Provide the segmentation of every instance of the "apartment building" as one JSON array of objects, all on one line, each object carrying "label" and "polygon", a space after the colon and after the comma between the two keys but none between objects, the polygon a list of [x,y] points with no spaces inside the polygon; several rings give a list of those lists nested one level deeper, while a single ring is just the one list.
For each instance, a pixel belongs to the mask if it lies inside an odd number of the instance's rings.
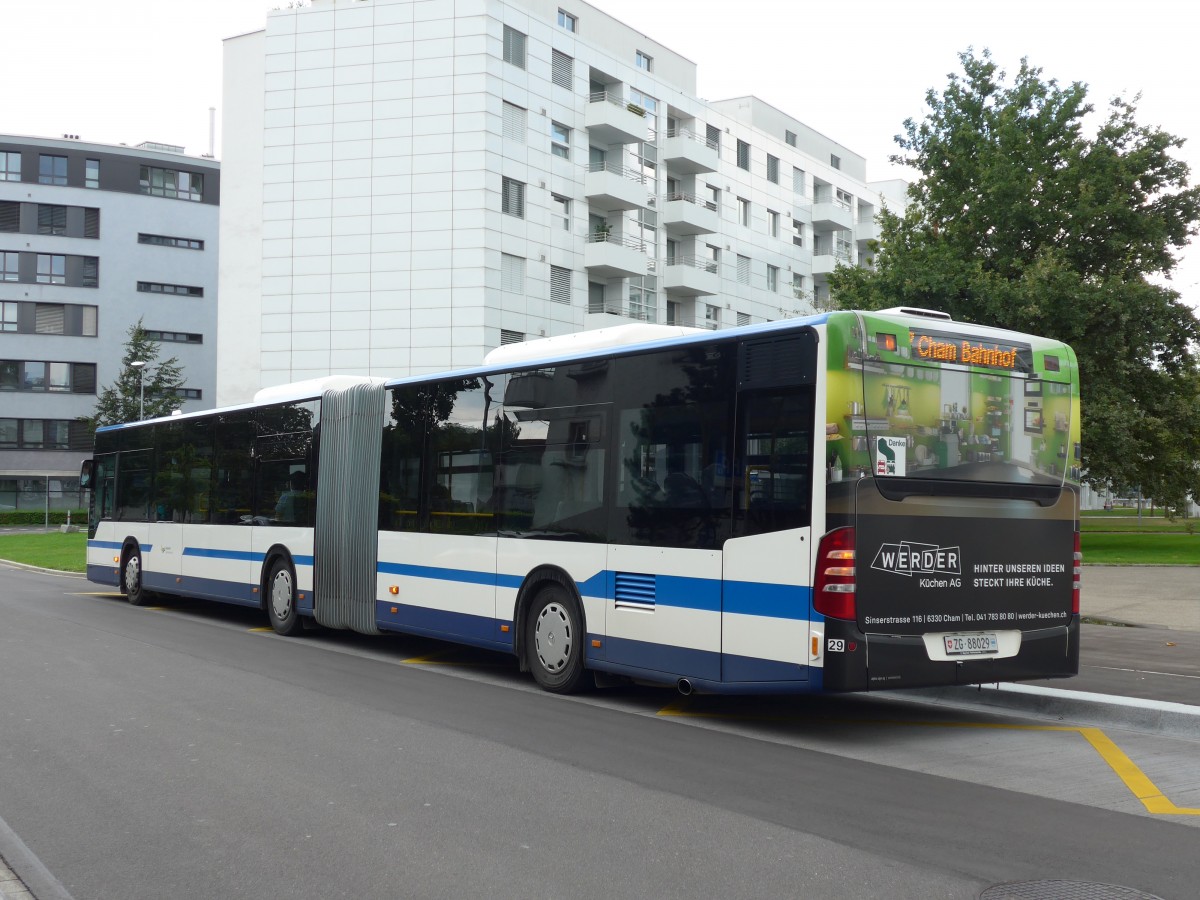
[{"label": "apartment building", "polygon": [[68,136],[57,140],[0,134],[0,509],[69,506],[76,502],[80,461],[90,450],[90,432],[79,419],[93,414],[99,392],[117,380],[130,326],[138,321],[161,343],[160,358],[178,357],[187,380],[179,406],[188,409],[212,406],[215,399],[219,164],[213,160],[182,155],[182,148],[152,143],[131,147],[90,143]]},{"label": "apartment building", "polygon": [[809,313],[828,297],[827,276],[839,262],[863,263],[886,186],[866,184],[866,159],[753,96],[708,103],[697,96],[695,63],[589,4],[570,0],[313,0],[312,6],[274,11],[262,30],[225,41],[224,178],[218,401],[240,403],[261,387],[333,373],[406,374],[473,365],[498,344],[636,320],[719,328]]}]

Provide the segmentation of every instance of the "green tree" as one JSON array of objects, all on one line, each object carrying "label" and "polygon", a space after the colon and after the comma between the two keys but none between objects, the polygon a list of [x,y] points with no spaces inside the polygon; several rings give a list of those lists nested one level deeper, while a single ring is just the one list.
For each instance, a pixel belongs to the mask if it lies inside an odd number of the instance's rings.
[{"label": "green tree", "polygon": [[841,267],[830,276],[831,297],[840,307],[875,309],[904,305],[941,309],[959,319],[1051,336],[1072,344],[1079,358],[1082,386],[1083,463],[1090,482],[1140,485],[1145,494],[1174,505],[1200,493],[1200,371],[1197,358],[1200,323],[1176,291],[1151,279],[1171,276],[1176,253],[1196,233],[1200,214],[1200,188],[1188,186],[1189,167],[1172,155],[1183,140],[1136,122],[1136,100],[1114,99],[1093,137],[1085,133],[1085,118],[1093,109],[1080,82],[1063,87],[1023,61],[1011,85],[986,50],[978,57],[970,50],[960,55],[963,74],[951,74],[944,92],[927,92],[928,113],[922,121],[906,120],[893,161],[918,170],[902,215],[884,210],[872,270]]},{"label": "green tree", "polygon": [[[183,370],[175,357],[159,362],[160,344],[148,337],[140,320],[129,328],[119,375],[115,382],[101,391],[94,413],[90,421],[93,427],[134,421],[168,415],[182,403],[176,392],[184,385]],[[140,373],[131,363],[144,360],[145,364]],[[144,395],[144,414],[141,415]]]}]

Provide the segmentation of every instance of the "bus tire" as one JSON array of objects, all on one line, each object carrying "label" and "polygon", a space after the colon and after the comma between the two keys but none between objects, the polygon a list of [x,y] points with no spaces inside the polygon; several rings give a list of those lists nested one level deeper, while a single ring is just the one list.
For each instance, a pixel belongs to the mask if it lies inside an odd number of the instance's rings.
[{"label": "bus tire", "polygon": [[121,589],[130,605],[137,606],[143,606],[149,601],[149,593],[143,588],[143,577],[141,556],[139,547],[133,546],[128,548],[122,562]]},{"label": "bus tire", "polygon": [[527,664],[539,686],[550,692],[567,694],[574,691],[579,685],[584,669],[584,624],[577,602],[564,586],[551,582],[541,587],[533,599],[526,617],[525,650]]},{"label": "bus tire", "polygon": [[269,621],[275,632],[284,636],[292,636],[303,632],[303,622],[297,608],[294,570],[285,558],[277,557],[272,564],[267,578],[266,603]]}]

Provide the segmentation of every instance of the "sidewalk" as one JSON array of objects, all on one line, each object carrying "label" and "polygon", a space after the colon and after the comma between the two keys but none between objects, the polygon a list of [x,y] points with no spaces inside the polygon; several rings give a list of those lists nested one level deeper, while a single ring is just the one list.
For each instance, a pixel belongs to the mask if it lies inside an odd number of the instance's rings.
[{"label": "sidewalk", "polygon": [[1086,617],[1144,626],[1158,626],[1175,630],[1200,632],[1200,566],[1091,566],[1084,564],[1081,587],[1081,612]]}]

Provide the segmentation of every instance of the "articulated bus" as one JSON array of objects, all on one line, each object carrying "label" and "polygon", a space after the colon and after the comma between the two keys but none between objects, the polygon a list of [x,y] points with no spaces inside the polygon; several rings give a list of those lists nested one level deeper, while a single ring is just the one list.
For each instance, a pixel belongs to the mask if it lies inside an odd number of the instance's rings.
[{"label": "articulated bus", "polygon": [[118,587],[134,605],[159,592],[262,608],[279,634],[294,635],[311,623],[366,633],[405,632],[509,653],[547,690],[566,693],[587,682],[676,685],[681,691],[741,693],[857,691],[1071,676],[1079,670],[1079,422],[1077,361],[1070,347],[1052,340],[968,324],[922,309],[838,312],[717,332],[635,324],[500,347],[479,368],[391,380],[339,377],[262,391],[253,404],[98,429],[83,475],[92,488],[87,569],[90,580]]}]

